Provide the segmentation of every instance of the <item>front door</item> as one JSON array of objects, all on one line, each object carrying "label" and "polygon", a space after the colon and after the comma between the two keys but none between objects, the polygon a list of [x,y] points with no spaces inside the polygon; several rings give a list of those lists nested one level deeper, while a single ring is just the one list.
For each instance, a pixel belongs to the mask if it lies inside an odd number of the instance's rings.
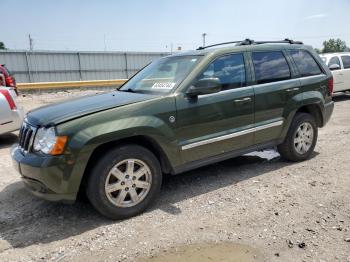
[{"label": "front door", "polygon": [[195,81],[203,78],[214,77],[219,79],[222,85],[222,91],[217,93],[205,95],[200,95],[194,99],[189,98],[185,94],[181,94],[176,97],[177,115],[177,134],[183,162],[186,163],[222,154],[247,147],[253,145],[253,133],[246,131],[254,125],[254,115],[253,111],[254,97],[253,87],[246,87],[246,70],[247,64],[242,53],[236,53],[219,57],[209,64],[207,68],[197,77]]}]

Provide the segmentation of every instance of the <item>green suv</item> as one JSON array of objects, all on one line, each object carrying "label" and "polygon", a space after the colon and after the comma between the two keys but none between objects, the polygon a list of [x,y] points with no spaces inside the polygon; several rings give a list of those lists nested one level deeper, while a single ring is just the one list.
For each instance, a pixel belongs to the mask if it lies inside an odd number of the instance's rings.
[{"label": "green suv", "polygon": [[281,156],[290,161],[301,161],[309,158],[315,147],[319,127],[323,127],[331,116],[334,105],[332,101],[333,79],[330,71],[311,47],[289,40],[270,42],[255,42],[248,39],[243,41],[226,43],[231,45],[219,48],[211,46],[162,58],[146,66],[116,91],[71,100],[39,108],[28,113],[21,129],[18,144],[13,146],[11,152],[15,167],[21,175],[26,187],[36,195],[47,200],[73,202],[80,191],[84,191],[93,206],[102,214],[114,220],[136,215],[145,210],[155,199],[161,188],[163,174],[176,174],[260,149],[276,146]]}]

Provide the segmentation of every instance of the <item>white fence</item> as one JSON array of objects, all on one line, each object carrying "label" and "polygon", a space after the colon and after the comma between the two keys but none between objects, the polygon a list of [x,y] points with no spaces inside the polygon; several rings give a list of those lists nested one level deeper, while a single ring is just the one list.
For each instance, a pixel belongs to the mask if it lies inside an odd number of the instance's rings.
[{"label": "white fence", "polygon": [[143,52],[81,52],[59,51],[20,51],[6,50],[0,52],[0,64],[5,64],[10,71],[14,74],[18,83],[39,82],[70,81],[112,79],[125,79],[129,78],[139,70],[150,62],[168,54],[169,53]]}]

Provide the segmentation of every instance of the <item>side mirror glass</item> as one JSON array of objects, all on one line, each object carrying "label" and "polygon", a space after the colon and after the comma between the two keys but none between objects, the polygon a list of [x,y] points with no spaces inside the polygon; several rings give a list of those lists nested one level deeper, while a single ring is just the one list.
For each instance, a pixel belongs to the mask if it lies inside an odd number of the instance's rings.
[{"label": "side mirror glass", "polygon": [[341,67],[337,64],[331,64],[330,66],[329,64],[329,69],[332,70],[339,70],[340,68]]},{"label": "side mirror glass", "polygon": [[199,80],[187,90],[186,94],[191,97],[208,94],[220,92],[222,87],[221,84],[220,80],[217,78],[204,78]]}]

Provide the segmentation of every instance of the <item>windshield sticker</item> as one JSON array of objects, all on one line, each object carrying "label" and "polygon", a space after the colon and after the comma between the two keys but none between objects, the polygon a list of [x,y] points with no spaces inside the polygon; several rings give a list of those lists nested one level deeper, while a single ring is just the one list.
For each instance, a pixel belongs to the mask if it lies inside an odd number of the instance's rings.
[{"label": "windshield sticker", "polygon": [[175,85],[176,83],[171,82],[167,82],[159,83],[161,82],[157,82],[153,84],[152,89],[172,89]]}]

